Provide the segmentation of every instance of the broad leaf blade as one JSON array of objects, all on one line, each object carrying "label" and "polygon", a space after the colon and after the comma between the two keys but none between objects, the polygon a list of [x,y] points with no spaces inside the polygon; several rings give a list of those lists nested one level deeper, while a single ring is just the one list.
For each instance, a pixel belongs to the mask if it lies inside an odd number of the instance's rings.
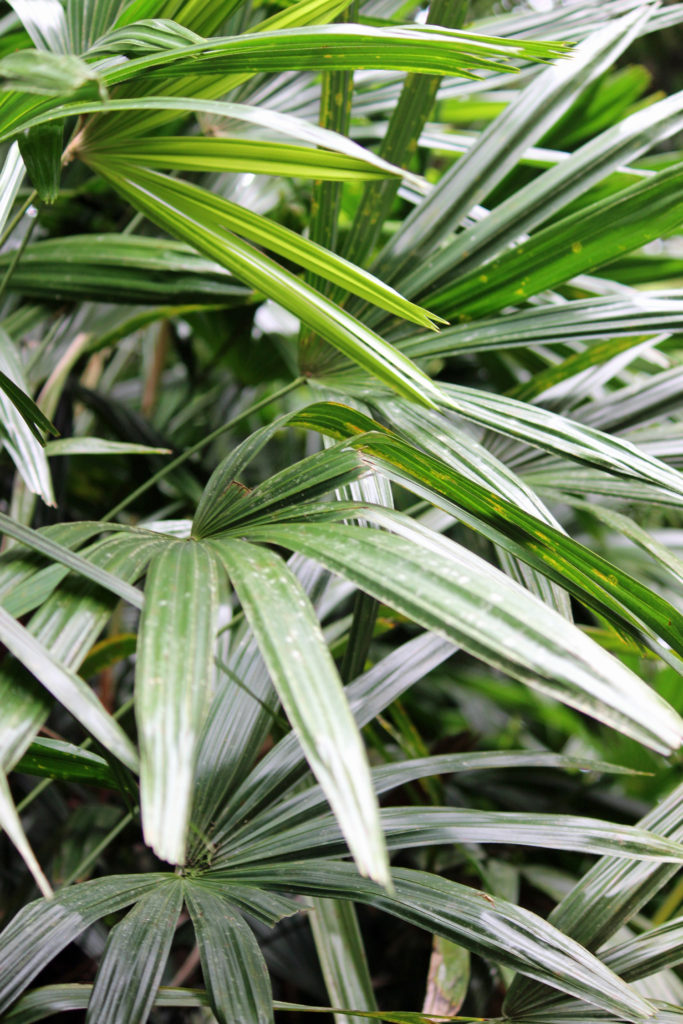
[{"label": "broad leaf blade", "polygon": [[272,992],[266,965],[253,933],[226,896],[201,882],[188,880],[184,885],[186,902],[194,927],[200,954],[203,975],[211,1006],[221,1024],[273,1024]]},{"label": "broad leaf blade", "polygon": [[263,656],[288,717],[311,767],[327,796],[361,872],[385,884],[388,880],[388,863],[379,823],[376,799],[372,788],[364,747],[344,695],[340,679],[325,643],[316,617],[302,588],[280,557],[266,549],[227,539],[218,539],[210,542],[227,570],[260,646]]},{"label": "broad leaf blade", "polygon": [[168,875],[162,883],[140,898],[124,919],[111,930],[99,969],[97,973],[88,1005],[87,1024],[144,1024],[153,1005],[172,942],[183,899],[183,886],[180,878]]},{"label": "broad leaf blade", "polygon": [[141,755],[141,806],[145,840],[162,859],[178,864],[185,862],[197,745],[212,695],[214,643],[218,626],[219,574],[214,558],[204,546],[194,541],[179,541],[170,543],[150,564],[145,589],[145,604],[139,629],[135,692],[135,703]]}]

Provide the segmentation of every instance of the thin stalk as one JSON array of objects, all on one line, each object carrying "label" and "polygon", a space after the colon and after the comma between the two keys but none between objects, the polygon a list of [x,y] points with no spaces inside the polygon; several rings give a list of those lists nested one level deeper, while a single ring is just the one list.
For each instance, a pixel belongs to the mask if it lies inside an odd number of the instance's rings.
[{"label": "thin stalk", "polygon": [[36,219],[33,219],[30,224],[20,244],[14,251],[10,262],[0,285],[0,301],[3,299],[9,285],[12,275],[29,241],[36,224]]},{"label": "thin stalk", "polygon": [[30,194],[15,215],[9,222],[0,234],[0,246],[4,245],[7,240],[24,215],[31,205],[35,202],[38,197],[38,193],[34,190]]},{"label": "thin stalk", "polygon": [[134,816],[132,812],[128,812],[109,832],[95,848],[87,854],[62,884],[61,889],[65,888],[69,886],[95,863],[101,854],[133,820]]},{"label": "thin stalk", "polygon": [[278,391],[268,395],[245,410],[237,416],[212,432],[199,442],[189,448],[148,479],[148,480],[115,506],[109,513],[102,518],[101,522],[111,521],[116,515],[161,480],[224,433],[228,431],[250,415],[292,391],[305,382],[305,377],[298,377]]}]

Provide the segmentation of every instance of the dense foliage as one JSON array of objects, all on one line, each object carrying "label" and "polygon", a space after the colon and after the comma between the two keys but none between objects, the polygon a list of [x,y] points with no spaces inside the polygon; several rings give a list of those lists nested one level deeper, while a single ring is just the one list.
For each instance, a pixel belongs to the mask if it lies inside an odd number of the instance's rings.
[{"label": "dense foliage", "polygon": [[683,786],[680,782],[683,542],[682,291],[683,164],[675,147],[683,125],[683,93],[663,94],[637,59],[683,23],[683,6],[624,0],[524,5],[472,22],[464,0],[436,0],[422,13],[406,0],[11,0],[0,22],[0,418],[3,447],[0,576],[0,824],[3,830],[0,1014],[10,1024],[50,1019],[125,1024],[151,1020],[263,1024],[313,1005],[337,1008],[337,1020],[414,1020],[456,1015],[538,1024],[682,1022]]}]

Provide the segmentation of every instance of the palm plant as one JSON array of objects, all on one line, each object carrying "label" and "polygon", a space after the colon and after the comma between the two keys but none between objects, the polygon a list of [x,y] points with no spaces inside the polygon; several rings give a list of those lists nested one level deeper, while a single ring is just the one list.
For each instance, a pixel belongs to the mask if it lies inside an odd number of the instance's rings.
[{"label": "palm plant", "polygon": [[[82,1008],[89,1022],[143,1022],[155,1008],[203,1008],[222,1022],[273,1020],[272,986],[257,935],[295,913],[308,915],[330,1002],[341,1019],[393,1018],[377,1007],[354,904],[376,908],[439,937],[435,963],[454,956],[460,980],[446,986],[446,1013],[457,1014],[467,989],[468,950],[490,964],[505,1002],[468,995],[475,1013],[523,1022],[681,1020],[682,893],[672,880],[683,858],[683,793],[666,758],[680,749],[681,562],[680,295],[683,174],[677,154],[661,147],[683,127],[683,94],[651,97],[643,68],[610,69],[635,39],[679,24],[683,9],[621,0],[500,16],[464,29],[466,4],[433,2],[423,24],[404,3],[303,0],[274,9],[236,2],[13,0],[0,37],[3,267],[0,381],[5,451],[16,468],[0,523],[8,544],[0,559],[0,638],[9,651],[0,668],[0,822],[43,895],[32,902],[24,867],[12,861],[6,907],[16,911],[0,937],[0,1007],[14,1024]],[[100,949],[94,984],[46,984],[45,965],[85,933]],[[164,985],[182,906],[194,931],[204,988]],[[589,813],[564,813],[535,796],[531,780],[553,768]],[[66,830],[53,849],[36,813],[48,783]],[[566,851],[566,860],[497,861],[487,845]],[[477,749],[431,754],[428,746],[472,726],[483,734]],[[383,795],[421,781],[416,802],[379,807]],[[625,778],[621,788],[601,781],[593,804],[577,772]],[[74,821],[81,810],[95,837],[81,850]],[[522,723],[511,740],[497,726],[511,708]],[[649,787],[622,764],[658,771]],[[28,775],[46,777],[16,806]]]}]

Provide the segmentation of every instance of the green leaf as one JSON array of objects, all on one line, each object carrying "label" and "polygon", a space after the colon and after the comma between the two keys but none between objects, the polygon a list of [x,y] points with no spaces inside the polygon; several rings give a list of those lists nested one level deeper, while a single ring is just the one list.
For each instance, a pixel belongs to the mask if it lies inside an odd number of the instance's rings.
[{"label": "green leaf", "polygon": [[162,859],[178,865],[185,862],[198,739],[211,701],[214,671],[213,666],[214,645],[218,624],[219,579],[217,565],[209,549],[194,541],[173,541],[150,562],[145,589],[145,603],[139,627],[135,691],[135,704],[141,756],[140,776],[142,817],[145,840]]},{"label": "green leaf", "polygon": [[270,980],[264,959],[253,933],[226,896],[203,884],[201,880],[188,880],[184,884],[185,898],[195,932],[199,949],[203,976],[212,1009],[221,1024],[273,1024],[273,1010]]},{"label": "green leaf", "polygon": [[264,548],[222,538],[208,542],[224,564],[259,644],[274,685],[311,768],[328,799],[361,872],[384,884],[388,883],[388,862],[379,824],[377,803],[372,787],[364,747],[343,692],[342,685],[313,611],[303,589],[280,557]]},{"label": "green leaf", "polygon": [[[272,719],[269,706],[261,707],[267,691],[263,678],[267,675],[260,659],[254,658],[254,644],[237,642],[232,667],[252,693],[262,702],[247,700],[235,707],[237,701],[229,699],[236,689],[226,690],[225,699],[215,702],[200,759],[206,754],[203,773],[198,778],[204,797],[199,825],[204,829],[213,821],[212,836],[218,849],[222,839],[231,838],[246,814],[252,816],[262,807],[270,807],[274,796],[295,784],[304,773],[306,766],[304,755],[294,733],[287,734],[253,769],[253,750],[259,747],[263,729],[270,726]],[[415,682],[446,659],[453,651],[453,645],[427,632],[401,645],[367,672],[359,676],[345,691],[357,724],[363,726]],[[327,805],[321,790],[322,806]]]},{"label": "green leaf", "polygon": [[183,900],[183,884],[180,878],[170,875],[149,892],[141,896],[127,916],[111,930],[94,983],[86,1017],[87,1024],[144,1024],[152,1007],[167,960]]},{"label": "green leaf", "polygon": [[310,861],[271,865],[261,872],[255,867],[210,873],[226,884],[227,893],[232,882],[265,885],[270,888],[362,902],[459,943],[472,951],[589,1002],[625,1020],[637,1020],[651,1013],[648,1003],[581,946],[532,913],[498,898],[493,899],[476,890],[424,872],[395,868],[392,872],[395,891],[390,893],[368,880],[358,876],[350,864],[333,861]]},{"label": "green leaf", "polygon": [[58,198],[62,166],[61,161],[63,146],[63,125],[58,122],[52,122],[31,128],[24,136],[20,136],[19,147],[29,177],[41,200],[48,204],[52,204]]},{"label": "green leaf", "polygon": [[[26,295],[53,301],[89,299],[125,303],[155,304],[161,301],[231,303],[236,297],[244,299],[249,292],[216,263],[197,255],[196,251],[181,243],[163,239],[109,234],[93,234],[40,241],[28,245],[12,275],[9,287]],[[0,269],[8,264],[8,255],[0,255]]]},{"label": "green leaf", "polygon": [[670,489],[679,495],[683,494],[683,474],[660,460],[652,457],[627,440],[617,435],[604,432],[588,424],[563,416],[529,403],[447,383],[442,389],[447,396],[447,406],[461,416],[511,437],[516,437],[522,442],[585,464],[598,466],[614,474],[622,475],[638,482],[647,482]]},{"label": "green leaf", "polygon": [[[566,770],[570,772],[598,772],[629,773],[629,769],[600,762],[583,761],[570,757],[542,752],[510,751],[476,751],[468,754],[436,756],[409,760],[375,767],[371,770],[373,786],[378,796],[418,779],[436,775],[492,769],[503,770],[534,767]],[[258,814],[250,815],[247,825],[235,825],[230,832],[216,834],[216,852],[213,861],[214,867],[223,863],[223,854],[264,837],[274,837],[319,813],[327,804],[319,786],[313,786],[303,792],[295,793],[277,804],[267,804]],[[287,744],[283,739],[278,746]]]},{"label": "green leaf", "polygon": [[78,676],[59,660],[21,625],[0,608],[0,637],[7,648],[74,716],[85,728],[128,767],[135,771],[138,766],[137,751],[122,729],[106,711],[94,693]]},{"label": "green leaf", "polygon": [[33,741],[27,751],[15,766],[14,770],[23,773],[71,782],[116,789],[120,788],[119,783],[106,760],[89,750],[85,750],[65,741],[39,737]]},{"label": "green leaf", "polygon": [[51,897],[53,893],[52,888],[41,867],[24,832],[19,815],[16,809],[8,783],[4,774],[0,774],[0,826],[16,848],[31,873],[38,888],[44,897]]},{"label": "green leaf", "polygon": [[[377,1006],[365,951],[354,904],[328,899],[315,899],[308,917],[330,1002],[336,1006],[352,1006],[359,1010],[377,1011]],[[348,1024],[357,1024],[365,1018],[351,1017]]]},{"label": "green leaf", "polygon": [[546,289],[553,288],[572,277],[603,265],[621,254],[674,231],[683,221],[683,165],[675,165],[646,180],[599,201],[544,228],[491,262],[485,263],[457,280],[430,294],[428,300],[433,308],[446,315],[453,311],[463,320],[488,314],[511,304],[517,304]]},{"label": "green leaf", "polygon": [[[48,423],[50,432],[57,432],[26,394],[27,388],[23,368],[13,344],[8,335],[0,327],[0,373],[15,386],[8,398],[7,386],[0,388],[0,437],[29,490],[41,497],[45,504],[54,505],[55,499],[50,471],[42,446],[43,442],[36,428],[47,429]],[[32,421],[29,427],[27,420]]]},{"label": "green leaf", "polygon": [[88,580],[105,588],[138,608],[142,607],[144,597],[138,589],[123,580],[44,535],[21,525],[4,513],[0,513],[0,532],[45,555],[54,562],[58,562],[77,572]]},{"label": "green leaf", "polygon": [[[197,33],[178,23],[165,18],[154,18],[131,22],[99,36],[88,51],[88,56],[107,54],[122,54],[129,56],[185,47],[189,45],[201,44],[205,41]],[[119,7],[121,0],[113,0]]]},{"label": "green leaf", "polygon": [[[328,181],[360,181],[370,179],[392,178],[391,165],[379,166],[375,163],[358,157],[310,147],[253,139],[188,136],[172,137],[116,139],[108,144],[106,140],[98,141],[96,152],[105,157],[110,155],[121,163],[151,168],[172,169],[203,172],[243,172],[317,179]],[[399,178],[404,173],[396,167],[392,175]]]},{"label": "green leaf", "polygon": [[513,59],[549,60],[567,53],[567,44],[500,39],[426,25],[390,26],[380,29],[352,24],[310,26],[207,40],[199,44],[159,52],[132,60],[102,72],[103,79],[109,87],[144,74],[146,81],[155,75],[211,74],[284,71],[309,68],[317,71],[323,58],[326,69],[344,69],[357,70],[365,68],[391,69],[421,73],[454,74],[469,78],[477,77],[471,69],[509,71]]},{"label": "green leaf", "polygon": [[97,84],[101,93],[105,88],[98,73],[78,57],[73,55],[26,49],[0,57],[0,89],[50,96],[63,96],[75,92],[82,86],[92,82]]},{"label": "green leaf", "polygon": [[218,467],[208,485],[193,524],[193,537],[215,536],[228,529],[234,530],[237,523],[249,522],[262,517],[268,517],[280,509],[297,506],[359,479],[367,470],[359,454],[343,442],[301,460],[273,475],[250,491],[232,479],[227,487],[221,486],[235,466],[235,451]]},{"label": "green leaf", "polygon": [[86,882],[63,890],[50,899],[39,899],[23,907],[0,935],[0,1011],[6,1010],[44,967],[64,948],[81,934],[90,924],[135,902],[167,879],[168,875],[149,873],[144,875],[114,875]]},{"label": "green leaf", "polygon": [[[679,93],[635,113],[590,141],[497,206],[490,216],[471,227],[430,262],[429,274],[432,282],[443,279],[457,268],[458,276],[498,255],[525,233],[529,233],[575,199],[586,193],[591,186],[680,129],[683,124],[683,96]],[[410,294],[413,290],[406,279],[404,286]]]},{"label": "green leaf", "polygon": [[[683,862],[683,848],[680,844],[640,829],[615,824],[598,819],[564,815],[470,810],[465,808],[433,807],[406,807],[383,808],[380,813],[381,826],[389,850],[401,850],[416,847],[457,843],[505,844],[580,851],[585,853],[646,860]],[[309,818],[288,828],[268,824],[265,837],[260,838],[256,826],[239,841],[226,845],[216,865],[231,867],[266,860],[283,860],[315,850],[315,856],[338,856],[345,851],[339,828],[330,815]]]},{"label": "green leaf", "polygon": [[[92,691],[73,672],[80,664],[101,632],[118,600],[114,595],[83,579],[76,578],[50,596],[31,619],[29,630],[40,646],[39,661],[46,674],[46,680],[59,700],[62,693],[76,717],[83,712],[88,718],[92,713],[105,729],[115,726]],[[22,755],[49,713],[52,702],[47,693],[18,662],[6,657],[0,669],[0,693],[2,697],[3,716],[0,720],[0,765],[8,771]],[[97,543],[87,554],[90,560],[127,580],[135,580],[144,570],[152,554],[166,543],[164,537],[141,533],[133,536],[117,535]],[[23,645],[23,628],[11,620],[9,628],[18,631]],[[66,676],[57,671],[56,658],[67,671]],[[130,742],[124,735],[126,754],[130,756]]]},{"label": "green leaf", "polygon": [[252,525],[245,532],[249,539],[278,544],[311,557],[413,620],[463,646],[469,652],[528,684],[604,721],[657,750],[678,749],[683,733],[683,725],[674,711],[634,675],[555,612],[474,554],[393,511],[375,509],[362,511],[362,516],[397,533],[326,523]]},{"label": "green leaf", "polygon": [[45,446],[45,452],[48,457],[76,455],[139,454],[145,455],[158,454],[171,454],[171,449],[132,443],[116,441],[90,436],[63,438],[47,442]]},{"label": "green leaf", "polygon": [[[445,173],[430,195],[402,224],[378,258],[377,265],[380,274],[393,282],[402,268],[433,281],[429,274],[430,261],[426,265],[419,259],[420,255],[437,246],[461,223],[464,216],[478,203],[482,202],[513,168],[525,150],[539,140],[588,84],[604,72],[635,35],[638,27],[647,20],[649,12],[639,8],[591,35],[574,50],[570,60],[558,62],[533,79],[481,134],[475,145]],[[416,257],[422,268],[415,268]]]},{"label": "green leaf", "polygon": [[213,210],[200,210],[174,195],[173,202],[163,201],[157,184],[153,193],[144,184],[138,184],[136,174],[130,172],[125,176],[97,163],[94,167],[123,195],[155,223],[172,234],[182,237],[210,257],[216,259],[243,281],[278,302],[327,340],[349,358],[397,391],[427,405],[433,405],[439,393],[438,389],[427,376],[389,344],[321,295],[247,243],[221,227],[216,228]]},{"label": "green leaf", "polygon": [[[519,507],[519,499],[514,503],[494,495],[471,479],[472,472],[461,473],[451,460],[449,464],[431,455],[427,455],[387,434],[375,433],[359,437],[355,442],[369,463],[393,480],[455,515],[517,557],[574,594],[591,607],[615,620],[620,627],[644,632],[653,646],[663,657],[666,652],[658,640],[662,636],[678,651],[683,651],[683,620],[669,603],[660,601],[653,591],[593,552]],[[311,425],[333,436],[356,434],[374,424],[367,417],[342,407],[314,405],[298,413],[293,422]],[[519,403],[518,408],[528,411],[530,417],[554,415]],[[666,475],[679,475],[660,463]],[[483,401],[501,401],[482,394]],[[557,417],[560,424],[572,424]],[[511,419],[504,429],[513,424]]]},{"label": "green leaf", "polygon": [[40,443],[44,444],[41,430],[54,434],[58,433],[55,427],[33,400],[4,373],[0,371],[0,389],[5,393],[21,416],[33,435]]},{"label": "green leaf", "polygon": [[[552,911],[550,917],[553,924],[575,938],[589,949],[598,949],[666,884],[676,873],[676,869],[668,866],[636,862],[628,863],[609,856],[603,858],[588,871]],[[683,837],[683,785],[679,785],[637,824],[642,828],[652,830],[680,841]],[[525,1013],[528,1008],[546,1005],[549,999],[548,990],[517,978],[510,989],[506,1001],[506,1011],[515,1016]]]},{"label": "green leaf", "polygon": [[679,965],[683,960],[683,917],[678,917],[619,944],[609,948],[601,954],[603,961],[627,981],[633,981],[657,973],[662,970]]}]

